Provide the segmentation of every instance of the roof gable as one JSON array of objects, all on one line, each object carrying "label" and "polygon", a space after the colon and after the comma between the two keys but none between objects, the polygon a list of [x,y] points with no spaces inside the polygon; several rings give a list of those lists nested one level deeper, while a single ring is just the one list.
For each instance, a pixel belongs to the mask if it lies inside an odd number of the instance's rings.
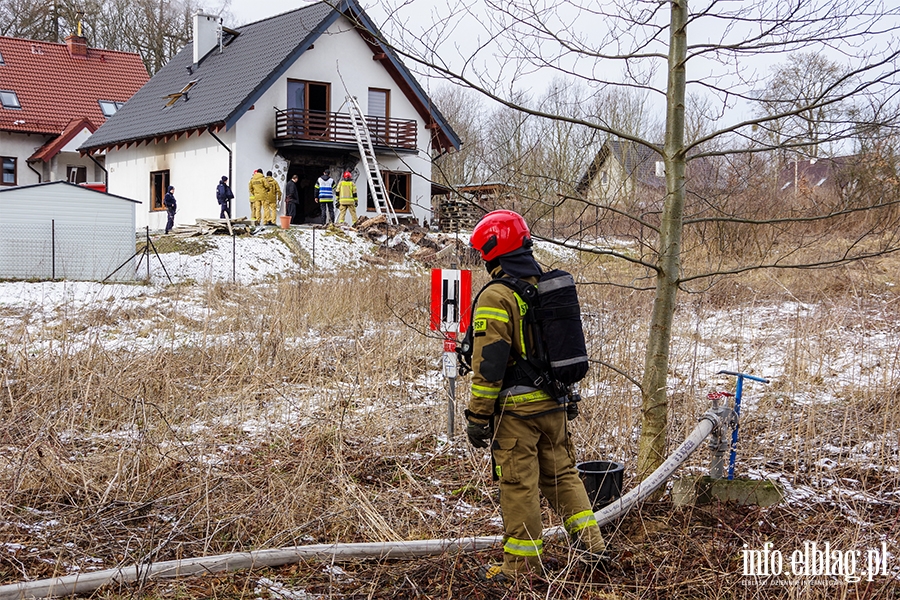
[{"label": "roof gable", "polygon": [[656,162],[662,160],[662,156],[658,149],[629,141],[617,140],[610,140],[605,142],[592,161],[587,170],[577,185],[576,190],[582,194],[590,187],[594,179],[611,159],[616,161],[620,166],[625,177],[639,183],[652,187],[659,187],[665,183],[656,173]]},{"label": "roof gable", "polygon": [[83,47],[84,56],[73,56],[67,45],[19,38],[0,37],[0,55],[4,56],[0,68],[0,89],[15,91],[22,109],[0,109],[0,130],[27,133],[60,134],[73,119],[85,118],[98,125],[106,121],[98,100],[125,102],[149,80],[148,73],[139,55],[133,53]]},{"label": "roof gable", "polygon": [[80,134],[86,131],[88,136],[98,129],[87,118],[79,118],[72,120],[60,134],[43,145],[29,158],[29,161],[41,161],[48,162],[60,152],[66,150],[66,146]]},{"label": "roof gable", "polygon": [[[385,65],[407,94],[427,123],[435,123],[446,146],[459,146],[459,140],[439,112],[432,107],[423,90],[399,60],[377,41],[381,35],[355,0],[343,0],[336,8],[328,2],[320,2],[237,28],[239,35],[228,38],[223,52],[211,51],[195,65],[193,61],[193,43],[188,44],[164,67],[111,119],[90,138],[81,150],[93,151],[197,130],[231,128],[343,13],[370,34],[369,44],[384,51],[390,66]],[[183,89],[195,81],[183,97],[166,107],[163,99]]]}]

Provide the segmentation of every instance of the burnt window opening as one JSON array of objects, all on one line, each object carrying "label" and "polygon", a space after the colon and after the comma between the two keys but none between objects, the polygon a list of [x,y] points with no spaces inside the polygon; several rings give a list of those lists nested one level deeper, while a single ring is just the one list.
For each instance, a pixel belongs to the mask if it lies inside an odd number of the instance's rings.
[{"label": "burnt window opening", "polygon": [[160,211],[165,210],[163,200],[170,184],[170,174],[169,170],[164,170],[160,171],[155,171],[150,173],[150,211]]},{"label": "burnt window opening", "polygon": [[[402,213],[410,213],[412,209],[412,205],[410,196],[411,184],[411,178],[410,173],[400,172],[382,171],[381,173],[389,201],[395,212]],[[367,193],[367,209],[370,213],[376,211],[373,194]]]}]

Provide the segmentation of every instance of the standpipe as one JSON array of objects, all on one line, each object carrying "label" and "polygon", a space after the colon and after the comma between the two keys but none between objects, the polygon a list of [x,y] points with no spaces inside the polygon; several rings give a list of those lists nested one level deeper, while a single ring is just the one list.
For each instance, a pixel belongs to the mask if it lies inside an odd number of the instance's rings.
[{"label": "standpipe", "polygon": [[[85,594],[111,583],[124,583],[261,567],[273,567],[315,559],[331,562],[365,559],[391,559],[439,555],[452,552],[472,552],[488,549],[503,543],[503,535],[464,538],[360,543],[306,545],[132,565],[67,576],[0,586],[0,600],[16,600]],[[661,486],[696,449],[709,434],[723,425],[715,412],[709,411],[700,417],[698,425],[666,461],[637,486],[619,499],[594,514],[599,525],[607,524],[619,518]],[[557,526],[543,531],[543,539],[556,539],[568,537],[563,527]]]}]

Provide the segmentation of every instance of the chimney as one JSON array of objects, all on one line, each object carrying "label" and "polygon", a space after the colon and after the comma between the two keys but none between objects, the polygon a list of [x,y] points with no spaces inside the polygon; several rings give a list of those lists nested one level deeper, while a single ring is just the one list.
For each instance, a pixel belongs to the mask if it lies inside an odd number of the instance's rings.
[{"label": "chimney", "polygon": [[76,58],[87,58],[87,40],[84,36],[70,35],[65,38],[65,40],[71,57]]},{"label": "chimney", "polygon": [[66,43],[71,57],[76,58],[87,58],[87,39],[82,34],[82,20],[84,16],[84,12],[79,10],[76,14],[78,19],[77,24],[77,29],[76,33],[70,35],[65,38]]},{"label": "chimney", "polygon": [[208,15],[198,11],[193,18],[193,63],[196,64],[212,50],[218,45],[218,39],[220,24],[220,18],[216,16]]}]

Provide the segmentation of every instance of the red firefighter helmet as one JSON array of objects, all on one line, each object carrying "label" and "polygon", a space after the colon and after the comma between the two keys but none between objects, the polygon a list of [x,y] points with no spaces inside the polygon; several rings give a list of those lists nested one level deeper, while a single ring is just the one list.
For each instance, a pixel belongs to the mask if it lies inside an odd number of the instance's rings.
[{"label": "red firefighter helmet", "polygon": [[345,171],[343,174],[343,178],[346,179],[351,179],[352,177],[352,175],[350,171]]},{"label": "red firefighter helmet", "polygon": [[489,261],[506,254],[531,246],[531,239],[530,232],[526,223],[522,216],[515,212],[507,210],[496,210],[485,215],[474,228],[470,240],[470,246],[477,250],[485,261]]}]

